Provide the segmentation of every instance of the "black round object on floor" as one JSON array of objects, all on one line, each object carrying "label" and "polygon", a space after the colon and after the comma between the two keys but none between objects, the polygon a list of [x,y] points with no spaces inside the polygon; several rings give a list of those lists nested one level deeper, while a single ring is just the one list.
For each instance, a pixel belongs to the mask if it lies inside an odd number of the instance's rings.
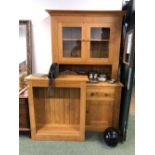
[{"label": "black round object on floor", "polygon": [[117,146],[117,145],[119,141],[119,134],[118,130],[112,127],[107,128],[104,132],[104,140],[107,145],[111,147],[113,147]]}]

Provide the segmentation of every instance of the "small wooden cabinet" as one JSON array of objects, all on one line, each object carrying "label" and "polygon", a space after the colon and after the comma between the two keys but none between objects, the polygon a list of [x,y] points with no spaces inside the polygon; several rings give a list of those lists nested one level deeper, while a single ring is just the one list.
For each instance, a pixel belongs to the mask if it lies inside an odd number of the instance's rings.
[{"label": "small wooden cabinet", "polygon": [[116,128],[118,128],[119,118],[120,101],[121,97],[121,90],[122,84],[120,83],[113,84],[105,83],[101,83],[97,84],[87,84],[87,88],[86,105],[86,130],[91,131],[98,131],[102,132],[107,128],[112,126]]}]

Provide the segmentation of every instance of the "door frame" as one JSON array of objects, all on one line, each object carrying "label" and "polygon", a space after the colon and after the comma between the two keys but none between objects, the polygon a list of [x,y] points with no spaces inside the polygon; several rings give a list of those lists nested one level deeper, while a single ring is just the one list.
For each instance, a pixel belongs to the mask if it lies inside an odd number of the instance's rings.
[{"label": "door frame", "polygon": [[[63,23],[58,23],[58,53],[59,51],[58,61],[61,63],[67,64],[82,63],[84,60],[84,52],[85,46],[83,41],[84,39],[84,32],[85,32],[84,28],[84,24],[82,23],[76,22],[78,23],[72,22],[61,22]],[[63,55],[63,41],[62,34],[63,36],[62,28],[64,27],[81,27],[81,31],[82,29],[81,34],[81,57],[77,58],[71,57],[70,58],[68,57],[64,58]]]}]

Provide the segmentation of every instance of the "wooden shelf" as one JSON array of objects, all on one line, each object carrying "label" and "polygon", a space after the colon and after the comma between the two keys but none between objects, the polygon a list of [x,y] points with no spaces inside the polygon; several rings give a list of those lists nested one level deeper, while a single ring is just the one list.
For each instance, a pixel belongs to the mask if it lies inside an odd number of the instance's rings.
[{"label": "wooden shelf", "polygon": [[92,39],[89,41],[102,41],[105,42],[103,41],[107,42],[110,40],[108,39]]},{"label": "wooden shelf", "polygon": [[[89,40],[85,40],[89,42],[92,41],[102,41],[105,42],[103,41],[107,42],[111,40],[108,39],[93,39]],[[63,41],[83,41],[80,39],[63,39]]]},{"label": "wooden shelf", "polygon": [[77,38],[73,39],[63,39],[63,41],[81,41],[81,39],[75,39]]},{"label": "wooden shelf", "polygon": [[30,128],[19,128],[19,132],[20,130],[21,132],[24,131],[30,131]]},{"label": "wooden shelf", "polygon": [[55,124],[57,125],[51,124],[43,124],[45,125],[40,125],[42,126],[38,127],[37,132],[37,134],[41,134],[54,135],[79,135],[80,133],[80,127],[77,125],[67,125],[63,124],[65,125]]}]

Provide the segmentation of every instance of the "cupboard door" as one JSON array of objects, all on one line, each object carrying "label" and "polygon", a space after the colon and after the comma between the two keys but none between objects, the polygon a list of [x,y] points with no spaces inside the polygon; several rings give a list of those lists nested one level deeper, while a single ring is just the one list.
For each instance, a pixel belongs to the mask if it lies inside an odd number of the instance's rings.
[{"label": "cupboard door", "polygon": [[103,101],[95,100],[97,101],[91,100],[87,100],[86,109],[86,130],[91,131],[99,131],[103,132],[106,128],[112,126],[113,116],[113,101],[111,100],[106,101],[102,100]]},{"label": "cupboard door", "polygon": [[87,43],[87,60],[89,63],[93,63],[104,64],[102,63],[108,64],[112,63],[113,51],[113,34],[114,36],[113,29],[113,25],[110,23],[106,23],[104,24],[88,24],[87,27],[87,35],[86,39]]},{"label": "cupboard door", "polygon": [[82,23],[60,23],[59,26],[58,35],[59,59],[59,63],[68,63],[72,64],[77,63],[81,63],[84,57],[83,54],[84,47],[83,44],[84,28]]}]

